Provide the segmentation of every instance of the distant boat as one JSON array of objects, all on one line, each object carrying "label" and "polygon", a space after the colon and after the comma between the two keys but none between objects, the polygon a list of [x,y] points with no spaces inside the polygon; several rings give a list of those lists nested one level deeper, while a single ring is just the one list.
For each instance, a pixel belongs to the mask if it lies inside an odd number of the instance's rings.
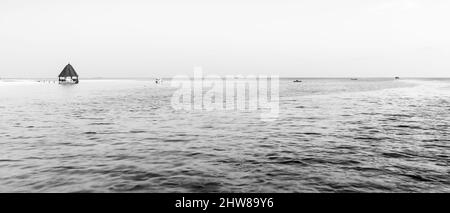
[{"label": "distant boat", "polygon": [[303,81],[300,80],[295,80],[292,82],[299,83]]},{"label": "distant boat", "polygon": [[359,80],[356,78],[351,78],[351,80]]},{"label": "distant boat", "polygon": [[68,65],[67,64],[61,73],[60,72],[59,79],[59,84],[78,84],[79,82],[78,74],[76,72],[70,63]]},{"label": "distant boat", "polygon": [[156,80],[155,78],[155,83],[157,84],[161,84],[162,83],[162,79],[161,78],[157,78]]},{"label": "distant boat", "polygon": [[395,77],[396,80],[399,80],[401,78],[399,77]]}]

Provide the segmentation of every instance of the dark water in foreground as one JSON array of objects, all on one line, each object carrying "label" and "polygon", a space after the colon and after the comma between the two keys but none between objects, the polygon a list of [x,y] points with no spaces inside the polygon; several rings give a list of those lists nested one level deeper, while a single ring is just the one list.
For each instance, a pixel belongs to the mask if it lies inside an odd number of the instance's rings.
[{"label": "dark water in foreground", "polygon": [[258,112],[178,112],[171,108],[170,99],[174,90],[167,85],[156,85],[148,81],[116,80],[89,80],[75,86],[67,86],[30,82],[0,82],[0,192],[450,192],[450,80],[420,80],[408,81],[378,80],[310,80],[297,85],[289,80],[282,81],[280,91],[281,98],[279,119],[272,122],[261,122]]}]

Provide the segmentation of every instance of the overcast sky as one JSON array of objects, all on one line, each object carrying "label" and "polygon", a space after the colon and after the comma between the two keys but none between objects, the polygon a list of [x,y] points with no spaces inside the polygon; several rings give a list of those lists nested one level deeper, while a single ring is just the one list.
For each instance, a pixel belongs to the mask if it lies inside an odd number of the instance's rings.
[{"label": "overcast sky", "polygon": [[254,0],[160,0],[122,0],[0,0],[0,77],[55,77],[69,61],[82,77],[171,77],[178,74],[192,74],[193,66],[202,66],[206,73],[223,75],[228,74],[278,74],[282,76],[315,77],[377,77],[381,76],[450,77],[450,1],[446,0]]}]

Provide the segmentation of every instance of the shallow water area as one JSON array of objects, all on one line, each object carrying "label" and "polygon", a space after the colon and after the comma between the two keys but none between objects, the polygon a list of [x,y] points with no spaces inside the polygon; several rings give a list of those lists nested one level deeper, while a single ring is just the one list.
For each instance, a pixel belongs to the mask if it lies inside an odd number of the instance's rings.
[{"label": "shallow water area", "polygon": [[290,79],[280,79],[280,114],[277,120],[270,122],[261,121],[259,112],[233,111],[215,111],[185,112],[173,110],[170,100],[175,89],[167,81],[159,85],[149,80],[81,80],[79,85],[62,85],[25,80],[0,81],[0,192],[450,192],[450,79],[411,79],[405,80],[379,79],[361,79],[357,81],[346,79],[302,79],[302,83],[295,83]]}]

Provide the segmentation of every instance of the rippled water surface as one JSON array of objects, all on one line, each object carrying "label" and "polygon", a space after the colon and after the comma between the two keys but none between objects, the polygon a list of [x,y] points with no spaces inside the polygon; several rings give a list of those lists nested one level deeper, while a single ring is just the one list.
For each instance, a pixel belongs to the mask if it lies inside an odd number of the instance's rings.
[{"label": "rippled water surface", "polygon": [[122,80],[86,80],[75,86],[66,86],[28,81],[0,82],[0,192],[450,192],[450,80],[403,80],[373,79],[354,81],[343,79],[307,79],[299,84],[286,79],[280,83],[280,117],[272,122],[261,121],[259,112],[220,111],[200,112],[180,112],[172,109],[170,99],[174,91],[170,84],[156,85],[152,81]]}]

